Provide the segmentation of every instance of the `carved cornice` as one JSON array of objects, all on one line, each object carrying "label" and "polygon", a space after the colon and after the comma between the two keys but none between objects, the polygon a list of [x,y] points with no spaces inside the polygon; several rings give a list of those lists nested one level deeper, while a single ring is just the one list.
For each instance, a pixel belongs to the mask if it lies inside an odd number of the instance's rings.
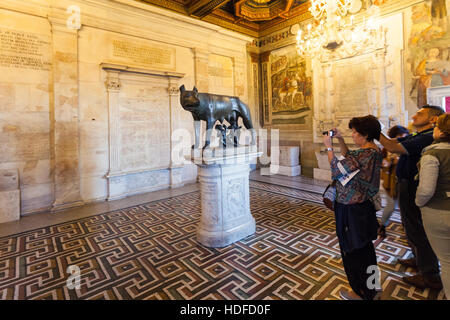
[{"label": "carved cornice", "polygon": [[117,74],[120,73],[131,73],[140,74],[153,75],[165,77],[180,78],[184,77],[185,74],[176,72],[166,71],[154,70],[142,68],[130,67],[123,65],[114,64],[108,63],[101,63],[101,68],[108,72]]}]

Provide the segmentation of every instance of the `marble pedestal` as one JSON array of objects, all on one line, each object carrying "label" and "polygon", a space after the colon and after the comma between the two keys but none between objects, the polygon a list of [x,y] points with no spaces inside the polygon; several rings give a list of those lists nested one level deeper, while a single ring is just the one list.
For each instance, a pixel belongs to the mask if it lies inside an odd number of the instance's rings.
[{"label": "marble pedestal", "polygon": [[206,150],[201,156],[201,150],[195,150],[190,159],[198,166],[198,173],[201,190],[201,207],[202,213],[197,230],[197,241],[206,247],[223,247],[247,237],[255,232],[255,221],[250,211],[249,186],[249,179],[250,163],[255,162],[257,157],[261,156],[263,152],[257,152],[255,148],[245,147],[241,148],[214,149]]},{"label": "marble pedestal", "polygon": [[20,200],[19,179],[18,170],[0,170],[0,223],[10,222],[20,219]]}]

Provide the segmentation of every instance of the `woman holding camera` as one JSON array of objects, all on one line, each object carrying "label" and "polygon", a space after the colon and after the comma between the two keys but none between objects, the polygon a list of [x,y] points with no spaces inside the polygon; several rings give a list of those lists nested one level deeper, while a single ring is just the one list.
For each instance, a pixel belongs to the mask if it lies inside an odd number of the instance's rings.
[{"label": "woman holding camera", "polygon": [[[332,136],[328,134],[324,135],[323,141],[327,149],[333,180],[336,180],[336,199],[334,205],[336,224],[336,231],[340,246],[344,268],[350,285],[353,291],[341,291],[340,294],[343,299],[350,300],[368,300],[379,299],[381,292],[377,291],[374,281],[374,272],[378,272],[375,250],[372,241],[376,239],[379,226],[376,216],[376,211],[372,199],[379,191],[382,154],[373,140],[378,138],[382,129],[376,117],[370,116],[352,118],[349,123],[354,143],[360,148],[356,150],[349,150],[341,134],[337,129],[333,129],[333,137],[337,138],[341,149],[341,153],[344,157],[341,161],[335,156],[332,143]],[[348,182],[344,180],[345,176],[359,170]]]}]

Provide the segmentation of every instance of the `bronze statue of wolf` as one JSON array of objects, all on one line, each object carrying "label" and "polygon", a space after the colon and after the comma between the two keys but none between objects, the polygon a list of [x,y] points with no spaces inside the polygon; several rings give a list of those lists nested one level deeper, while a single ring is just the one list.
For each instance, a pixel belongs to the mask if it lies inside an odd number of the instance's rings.
[{"label": "bronze statue of wolf", "polygon": [[238,119],[242,118],[244,127],[249,130],[251,130],[252,136],[252,145],[256,144],[255,131],[252,124],[250,112],[248,106],[237,97],[218,95],[206,93],[199,93],[195,85],[192,91],[186,90],[184,84],[180,88],[180,102],[183,108],[188,111],[191,112],[194,120],[195,136],[195,143],[192,148],[199,148],[200,132],[200,120],[206,121],[206,140],[203,149],[210,145],[211,132],[217,120],[222,124],[226,119],[232,128],[238,128]]}]

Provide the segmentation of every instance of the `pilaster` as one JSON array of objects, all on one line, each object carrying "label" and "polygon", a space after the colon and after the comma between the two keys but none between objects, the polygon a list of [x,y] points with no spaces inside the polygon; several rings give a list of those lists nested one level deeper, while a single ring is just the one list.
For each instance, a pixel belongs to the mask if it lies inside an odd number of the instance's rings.
[{"label": "pilaster", "polygon": [[83,204],[80,193],[79,122],[78,53],[78,30],[68,28],[64,19],[49,17],[52,30],[53,78],[53,90],[51,111],[52,129],[52,151],[54,190],[54,200],[52,210],[57,211]]}]

